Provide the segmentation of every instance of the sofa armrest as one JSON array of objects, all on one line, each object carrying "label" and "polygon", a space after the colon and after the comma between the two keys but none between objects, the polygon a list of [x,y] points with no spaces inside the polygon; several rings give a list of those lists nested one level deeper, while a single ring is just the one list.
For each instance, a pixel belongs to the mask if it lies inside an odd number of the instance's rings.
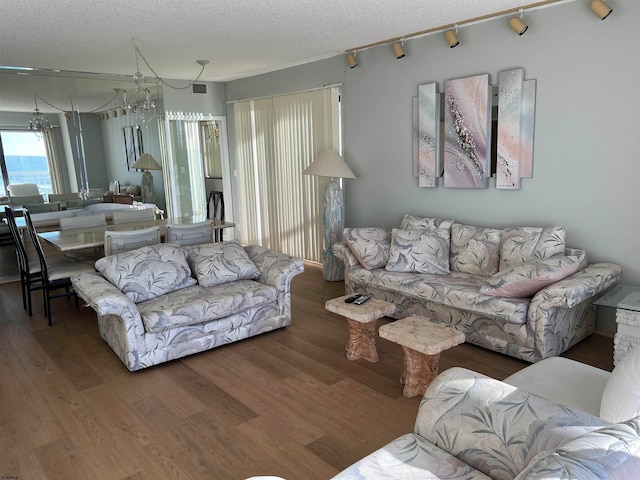
[{"label": "sofa armrest", "polygon": [[536,454],[556,446],[565,441],[594,430],[609,423],[582,411],[565,406],[526,392],[500,381],[463,368],[455,367],[440,374],[429,386],[421,402],[416,420],[415,433],[492,478],[514,478]]},{"label": "sofa armrest", "polygon": [[345,242],[340,242],[333,245],[333,252],[337,258],[343,262],[345,268],[349,268],[361,265],[357,259],[349,248]]},{"label": "sofa armrest", "polygon": [[530,308],[551,308],[557,307],[564,308],[571,308],[590,298],[594,297],[619,281],[622,270],[620,266],[610,263],[596,263],[589,266],[564,279],[542,289],[533,297]]},{"label": "sofa armrest", "polygon": [[116,287],[107,280],[98,272],[87,272],[74,275],[70,278],[76,292],[84,301],[88,303],[97,314],[102,316],[107,315],[114,315],[122,317],[127,317],[132,315],[140,321],[140,316],[136,304]]},{"label": "sofa armrest", "polygon": [[289,292],[292,278],[304,271],[304,260],[279,253],[264,247],[256,245],[245,246],[245,250],[251,260],[257,267],[260,273],[258,280],[260,282],[275,287],[278,291]]}]

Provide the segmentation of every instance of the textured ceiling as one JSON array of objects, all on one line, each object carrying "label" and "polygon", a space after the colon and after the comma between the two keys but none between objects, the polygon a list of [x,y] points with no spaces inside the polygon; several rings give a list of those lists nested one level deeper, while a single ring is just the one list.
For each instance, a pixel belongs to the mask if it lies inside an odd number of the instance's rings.
[{"label": "textured ceiling", "polygon": [[[135,43],[158,75],[163,78],[193,80],[200,69],[197,58],[211,61],[200,79],[209,81],[227,81],[335,56],[355,47],[531,4],[531,0],[403,0],[396,1],[364,0],[219,0],[215,1],[203,0],[57,0],[0,0],[0,65],[72,71],[132,75],[136,70]],[[139,69],[147,78],[153,75],[142,62]]]}]

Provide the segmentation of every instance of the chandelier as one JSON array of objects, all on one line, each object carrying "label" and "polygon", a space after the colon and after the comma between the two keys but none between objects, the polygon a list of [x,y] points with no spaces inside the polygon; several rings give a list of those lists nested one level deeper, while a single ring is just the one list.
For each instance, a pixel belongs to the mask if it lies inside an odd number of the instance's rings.
[{"label": "chandelier", "polygon": [[[135,91],[133,100],[128,98],[126,90],[123,90],[121,108],[135,115],[137,119],[143,123],[147,123],[154,119],[157,114],[155,101],[152,99],[150,90],[145,85],[145,79],[138,67],[138,71],[134,75],[134,85]],[[136,54],[136,64],[138,64],[138,59]]]},{"label": "chandelier", "polygon": [[43,133],[48,131],[52,128],[49,121],[39,110],[37,103],[37,96],[34,91],[34,99],[35,107],[32,118],[29,121],[29,129],[35,133],[40,138],[42,137]]}]

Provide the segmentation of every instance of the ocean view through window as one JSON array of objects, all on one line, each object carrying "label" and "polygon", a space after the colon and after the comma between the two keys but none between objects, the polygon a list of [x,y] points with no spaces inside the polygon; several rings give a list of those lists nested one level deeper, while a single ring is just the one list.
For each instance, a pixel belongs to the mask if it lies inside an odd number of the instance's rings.
[{"label": "ocean view through window", "polygon": [[0,159],[2,172],[3,186],[4,193],[8,184],[34,183],[38,185],[39,190],[46,200],[49,193],[52,193],[52,185],[44,140],[36,136],[33,132],[24,131],[1,130],[0,135],[3,155]]}]

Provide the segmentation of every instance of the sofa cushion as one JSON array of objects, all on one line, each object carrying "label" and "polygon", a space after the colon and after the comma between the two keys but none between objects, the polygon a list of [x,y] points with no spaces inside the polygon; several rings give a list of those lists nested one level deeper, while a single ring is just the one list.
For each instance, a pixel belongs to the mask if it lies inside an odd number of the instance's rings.
[{"label": "sofa cushion", "polygon": [[383,268],[388,260],[391,234],[382,228],[344,228],[343,233],[344,241],[362,266],[367,269]]},{"label": "sofa cushion", "polygon": [[[367,285],[374,289],[405,297],[422,303],[426,301],[455,308],[463,311],[462,317],[470,317],[464,311],[482,314],[485,318],[481,320],[483,328],[487,328],[486,323],[493,318],[502,330],[505,323],[517,326],[522,326],[526,323],[530,299],[522,298],[493,297],[480,294],[479,289],[487,278],[457,272],[441,275],[392,272],[383,269],[369,270],[355,267],[347,272],[349,282],[358,285]],[[447,318],[435,320],[446,322]]]},{"label": "sofa cushion", "polygon": [[492,296],[515,297],[530,297],[546,286],[561,280],[578,271],[580,264],[578,258],[562,256],[548,259],[534,261],[510,267],[497,273],[488,279],[480,289],[480,293]]},{"label": "sofa cushion", "polygon": [[626,422],[602,427],[594,431],[586,433],[563,443],[556,449],[546,451],[533,458],[526,468],[522,470],[516,479],[523,480],[590,479],[627,480],[637,478],[640,471],[640,419],[637,418]]},{"label": "sofa cushion", "polygon": [[472,226],[454,223],[451,228],[450,265],[451,270],[476,275],[490,276],[496,273],[499,269],[501,230],[497,229]]},{"label": "sofa cushion", "polygon": [[563,227],[516,227],[502,230],[502,236],[500,252],[500,271],[512,266],[525,263],[536,260],[565,255],[565,231]]},{"label": "sofa cushion", "polygon": [[444,219],[427,217],[419,217],[408,214],[405,214],[401,225],[401,229],[409,230],[414,229],[429,229],[431,230],[439,228],[451,228],[453,221],[448,219]]},{"label": "sofa cushion", "polygon": [[640,346],[636,346],[628,352],[624,358],[616,365],[608,379],[602,396],[600,408],[600,417],[611,422],[618,422],[625,421],[640,415]]},{"label": "sofa cushion", "polygon": [[196,283],[191,274],[184,252],[176,241],[170,243],[146,246],[127,252],[100,258],[95,264],[96,269],[116,287],[136,303],[160,296],[170,292],[190,286]]},{"label": "sofa cushion", "polygon": [[449,256],[450,234],[449,228],[439,228],[431,230],[410,230],[396,229],[392,230],[389,259],[385,267],[387,271],[441,274],[449,273]]},{"label": "sofa cushion", "polygon": [[255,279],[260,275],[256,266],[249,258],[241,244],[237,240],[232,241],[199,245],[188,248],[187,256],[189,264],[200,285],[206,287],[231,282],[242,279]]},{"label": "sofa cushion", "polygon": [[277,291],[274,287],[251,280],[239,280],[234,282],[208,287],[197,285],[177,291],[140,303],[138,308],[146,331],[150,333],[159,333],[169,329],[188,325],[192,325],[232,315],[256,307],[274,302],[277,298]]}]

